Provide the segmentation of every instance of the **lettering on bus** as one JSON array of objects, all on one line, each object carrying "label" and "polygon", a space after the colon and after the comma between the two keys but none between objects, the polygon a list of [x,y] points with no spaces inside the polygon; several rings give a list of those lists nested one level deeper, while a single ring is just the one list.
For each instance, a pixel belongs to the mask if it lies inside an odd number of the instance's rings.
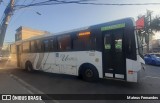
[{"label": "lettering on bus", "polygon": [[101,27],[101,31],[113,30],[114,29],[124,28],[125,27],[125,23],[121,23],[123,24],[110,25],[110,26]]},{"label": "lettering on bus", "polygon": [[79,33],[79,36],[84,36],[92,34],[88,31],[89,32],[83,32]]},{"label": "lettering on bus", "polygon": [[61,54],[60,58],[61,58],[62,61],[75,61],[76,59],[76,58],[68,56],[70,55]]}]

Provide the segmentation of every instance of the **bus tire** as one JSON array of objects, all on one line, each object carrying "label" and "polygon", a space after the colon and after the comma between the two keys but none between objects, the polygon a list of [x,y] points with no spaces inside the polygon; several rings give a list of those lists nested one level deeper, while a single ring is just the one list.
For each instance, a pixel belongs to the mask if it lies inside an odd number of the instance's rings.
[{"label": "bus tire", "polygon": [[89,64],[85,65],[84,65],[81,71],[82,72],[81,75],[84,80],[90,82],[97,81],[99,77],[98,71],[97,70],[93,65]]},{"label": "bus tire", "polygon": [[31,62],[26,62],[25,69],[26,70],[29,72],[33,72],[34,70]]}]

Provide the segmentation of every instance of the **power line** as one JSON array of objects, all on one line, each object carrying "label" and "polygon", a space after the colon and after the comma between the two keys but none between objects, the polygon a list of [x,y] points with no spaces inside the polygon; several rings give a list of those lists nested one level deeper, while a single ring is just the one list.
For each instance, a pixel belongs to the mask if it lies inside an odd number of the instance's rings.
[{"label": "power line", "polygon": [[[50,5],[64,4],[74,3],[83,2],[92,1],[94,0],[82,0],[74,1],[70,1],[60,0],[62,1],[56,0],[46,0],[48,1],[39,2],[28,5],[18,5],[14,6],[17,7],[19,9],[33,6],[37,6]],[[34,1],[35,1],[36,0],[34,0]]]},{"label": "power line", "polygon": [[[10,24],[11,27],[13,23],[14,24],[17,20],[19,18],[27,11],[25,9],[19,16],[14,19],[14,20],[13,22],[11,17],[10,23],[12,20],[12,24]],[[29,3],[31,4],[36,0],[33,0]],[[23,5],[27,0],[24,0],[22,4]]]},{"label": "power line", "polygon": [[22,8],[34,6],[40,6],[47,5],[51,5],[66,4],[77,4],[92,5],[101,5],[116,6],[125,6],[130,5],[128,6],[133,6],[140,5],[138,6],[143,5],[160,5],[160,3],[102,3],[88,2],[89,1],[93,1],[91,0],[82,0],[74,1],[76,0],[72,1],[60,0],[48,0],[46,1],[35,3],[28,5],[16,5],[16,7]]}]

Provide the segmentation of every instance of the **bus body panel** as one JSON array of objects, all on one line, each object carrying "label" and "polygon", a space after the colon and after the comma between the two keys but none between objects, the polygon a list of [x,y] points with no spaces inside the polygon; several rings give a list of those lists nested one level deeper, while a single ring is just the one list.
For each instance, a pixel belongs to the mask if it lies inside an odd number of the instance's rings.
[{"label": "bus body panel", "polygon": [[[56,43],[58,37],[60,41],[61,39],[62,41],[61,37],[65,37],[65,35],[71,35],[70,36],[71,38],[66,40],[73,40],[72,41],[72,43],[69,50],[58,49],[62,47],[58,47],[57,46],[57,50],[49,51],[44,51],[44,50],[33,52],[26,53],[25,51],[24,53],[18,52],[21,54],[20,59],[20,63],[19,67],[24,68],[25,68],[26,64],[27,61],[31,62],[34,70],[39,70],[47,72],[63,74],[75,75],[78,76],[78,72],[81,65],[88,63],[96,67],[97,70],[100,78],[105,78],[107,77],[115,79],[119,79],[130,82],[137,82],[137,72],[140,71],[141,67],[141,63],[144,63],[143,59],[140,56],[138,51],[138,47],[137,43],[138,43],[135,30],[135,24],[133,19],[132,18],[128,18],[124,19],[101,24],[96,25],[88,27],[84,29],[78,29],[71,32],[58,33],[61,35],[52,35],[48,36],[36,37],[22,41],[15,43],[15,45],[20,45],[28,41],[30,46],[31,46],[31,42],[37,40],[42,42],[43,43],[48,43],[44,40],[56,38]],[[105,64],[110,62],[103,61],[105,60],[104,49],[105,48],[104,41],[104,37],[105,33],[108,33],[116,35],[113,33],[109,33],[115,31],[116,31],[117,37],[119,34],[118,30],[123,30],[120,32],[123,32],[122,37],[124,49],[122,53],[124,54],[123,59],[124,59],[123,66],[123,72],[119,69],[117,72],[116,69],[120,66],[114,66],[116,72],[110,72],[104,71],[108,68],[106,68]],[[83,50],[79,50],[73,49],[72,51],[74,39],[80,38],[82,37],[78,37],[81,32],[81,36],[90,34],[90,39],[94,46],[93,48]],[[113,41],[111,45],[114,45],[114,49],[117,47]],[[133,52],[128,52],[130,47],[133,47],[131,51]],[[115,61],[119,60],[120,63],[122,61],[117,58],[113,58],[113,59],[118,59],[116,60]],[[129,41],[130,39],[132,45],[128,46],[130,42]],[[113,61],[112,64],[117,65],[114,63],[118,63]],[[109,52],[106,52],[107,55],[110,55]],[[110,48],[110,46],[106,46],[106,48]],[[107,69],[112,69],[113,68],[109,68]],[[59,42],[60,44],[61,46],[61,42]],[[59,46],[59,44],[55,44],[57,45]],[[119,48],[118,44],[117,48]],[[31,47],[30,47],[30,51],[31,51]],[[112,41],[114,37],[113,36]],[[114,57],[114,53],[113,56]]]},{"label": "bus body panel", "polygon": [[47,72],[58,73],[74,75],[78,76],[78,73],[80,66],[84,64],[84,63],[88,63],[94,65],[96,68],[99,74],[99,77],[102,78],[103,78],[102,67],[102,53],[97,51],[81,51],[77,52],[58,52],[40,53],[26,53],[22,54],[22,58],[21,56],[23,62],[21,62],[22,64],[22,68],[25,68],[25,63],[28,61],[32,63],[33,69],[38,70],[44,71]]},{"label": "bus body panel", "polygon": [[132,82],[137,82],[138,78],[137,79],[138,75],[137,77],[138,73],[137,75],[138,72],[141,68],[141,63],[140,63],[137,61],[132,60],[128,59],[126,61],[126,68],[127,80],[125,81]]}]

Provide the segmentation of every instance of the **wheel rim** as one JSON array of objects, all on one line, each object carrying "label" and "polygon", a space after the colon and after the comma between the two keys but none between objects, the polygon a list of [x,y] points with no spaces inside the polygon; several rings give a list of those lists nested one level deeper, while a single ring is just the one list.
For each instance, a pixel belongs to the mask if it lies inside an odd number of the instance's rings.
[{"label": "wheel rim", "polygon": [[86,77],[92,77],[93,75],[93,71],[91,69],[87,69],[85,72]]}]

